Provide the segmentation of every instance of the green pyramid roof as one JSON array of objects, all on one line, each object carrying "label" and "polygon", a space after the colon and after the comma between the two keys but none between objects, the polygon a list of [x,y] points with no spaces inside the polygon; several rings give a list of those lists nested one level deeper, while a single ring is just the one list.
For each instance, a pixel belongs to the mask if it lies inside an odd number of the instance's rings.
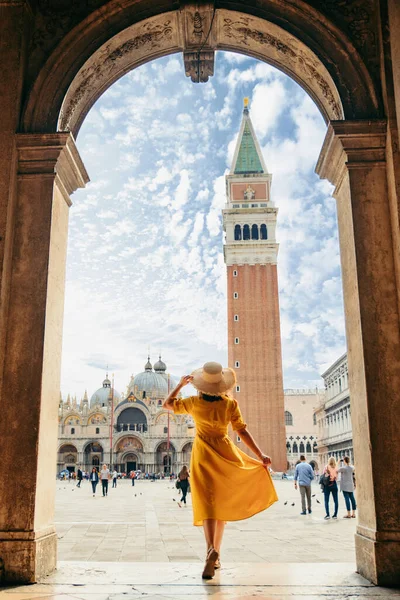
[{"label": "green pyramid roof", "polygon": [[234,174],[238,174],[265,173],[257,151],[255,142],[250,127],[249,122],[246,120],[241,140],[238,154],[234,170]]}]

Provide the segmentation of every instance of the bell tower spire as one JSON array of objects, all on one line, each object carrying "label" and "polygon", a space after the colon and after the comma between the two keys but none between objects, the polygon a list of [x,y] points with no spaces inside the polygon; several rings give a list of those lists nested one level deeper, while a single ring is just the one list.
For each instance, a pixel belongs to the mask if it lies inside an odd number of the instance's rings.
[{"label": "bell tower spire", "polygon": [[[230,172],[226,177],[227,202],[223,211],[223,223],[225,232],[224,257],[227,268],[228,294],[228,365],[236,371],[238,384],[234,393],[240,403],[245,419],[261,448],[272,456],[273,468],[277,470],[286,470],[286,447],[280,325],[277,270],[278,250],[275,234],[278,211],[271,199],[271,175],[268,171],[250,118],[249,99],[245,98],[241,125]],[[244,445],[235,439],[238,446]]]}]

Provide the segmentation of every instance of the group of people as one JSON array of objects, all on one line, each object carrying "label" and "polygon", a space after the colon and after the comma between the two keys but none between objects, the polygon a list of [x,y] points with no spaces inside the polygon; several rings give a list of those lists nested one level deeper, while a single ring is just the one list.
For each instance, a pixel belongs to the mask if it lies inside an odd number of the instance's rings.
[{"label": "group of people", "polygon": [[[90,482],[92,487],[93,497],[95,497],[97,485],[101,480],[103,498],[108,495],[108,489],[109,481],[112,480],[112,487],[115,488],[117,487],[117,481],[120,474],[115,470],[111,474],[111,472],[106,464],[103,464],[102,468],[99,472],[95,466],[94,466],[89,474],[88,478]],[[81,483],[84,477],[84,472],[78,467],[76,478],[78,482],[76,487],[81,488]],[[134,481],[136,477],[135,472],[131,472],[130,477],[132,480],[132,485],[134,485]]]},{"label": "group of people", "polygon": [[[340,490],[343,494],[345,501],[347,514],[343,517],[347,519],[356,517],[356,501],[354,495],[354,491],[356,486],[354,466],[350,464],[350,458],[346,456],[337,465],[335,457],[330,458],[319,480],[324,495],[325,515],[324,520],[330,520],[330,498],[332,495],[334,506],[334,511],[332,518],[337,520],[339,503],[338,496],[338,481],[340,476]],[[314,472],[310,464],[307,463],[304,455],[300,455],[300,461],[295,468],[294,482],[295,488],[300,490],[302,509],[301,515],[311,514],[312,510],[311,503],[311,484],[314,479]]]}]

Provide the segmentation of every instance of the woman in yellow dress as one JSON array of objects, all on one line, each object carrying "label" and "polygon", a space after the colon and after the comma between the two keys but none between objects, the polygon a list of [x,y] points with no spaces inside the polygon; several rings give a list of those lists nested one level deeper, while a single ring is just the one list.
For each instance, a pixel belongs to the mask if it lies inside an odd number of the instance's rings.
[{"label": "woman in yellow dress", "polygon": [[[223,369],[219,363],[209,362],[201,368],[194,371],[191,375],[183,376],[180,382],[165,400],[163,407],[177,414],[190,414],[194,419],[196,427],[196,435],[192,449],[190,470],[194,525],[203,526],[207,547],[206,561],[202,577],[210,580],[214,575],[215,568],[220,567],[219,556],[225,522],[246,519],[266,509],[278,499],[275,490],[269,470],[271,460],[257,445],[243,420],[237,401],[229,395],[236,382],[235,372],[231,369]],[[259,460],[249,457],[234,445],[228,434],[229,423],[245,445],[257,456]],[[177,397],[182,388],[190,382],[199,392],[198,396],[179,399]]]}]

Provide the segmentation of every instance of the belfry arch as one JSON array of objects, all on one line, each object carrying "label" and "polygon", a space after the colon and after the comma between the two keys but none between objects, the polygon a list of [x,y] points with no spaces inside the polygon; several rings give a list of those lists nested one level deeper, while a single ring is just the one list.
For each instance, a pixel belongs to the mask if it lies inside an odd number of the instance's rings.
[{"label": "belfry arch", "polygon": [[[0,481],[0,554],[5,582],[32,582],[56,568],[56,535],[54,527],[54,482],[37,474],[53,471],[57,450],[57,413],[54,401],[59,392],[66,244],[70,195],[89,180],[73,140],[93,102],[116,80],[134,67],[164,55],[184,51],[186,69],[195,81],[213,71],[214,50],[233,50],[267,61],[292,77],[313,97],[329,127],[317,167],[318,174],[334,184],[337,197],[355,450],[357,462],[360,517],[356,539],[358,571],[376,583],[391,585],[399,583],[400,539],[398,508],[400,481],[390,477],[396,472],[399,446],[398,395],[400,387],[400,245],[398,195],[400,176],[397,118],[400,114],[400,50],[391,48],[388,33],[391,23],[400,22],[400,7],[392,0],[371,2],[375,9],[350,15],[339,5],[336,13],[329,3],[319,3],[318,9],[304,1],[217,1],[198,5],[194,2],[110,0],[91,13],[89,6],[63,23],[51,40],[46,33],[46,14],[41,21],[28,1],[1,3],[0,31],[6,42],[1,48],[3,63],[7,65],[0,83],[1,156],[0,161],[1,298],[0,319],[1,340],[0,351],[2,419],[0,423],[0,443],[4,470],[22,472],[20,440],[23,435],[26,451],[37,460],[18,483],[19,493],[8,482]],[[193,35],[192,20],[197,10],[204,24],[200,38]],[[6,402],[10,388],[19,400],[19,404]],[[30,420],[20,419],[29,410]],[[18,429],[8,426],[19,422]]]}]

